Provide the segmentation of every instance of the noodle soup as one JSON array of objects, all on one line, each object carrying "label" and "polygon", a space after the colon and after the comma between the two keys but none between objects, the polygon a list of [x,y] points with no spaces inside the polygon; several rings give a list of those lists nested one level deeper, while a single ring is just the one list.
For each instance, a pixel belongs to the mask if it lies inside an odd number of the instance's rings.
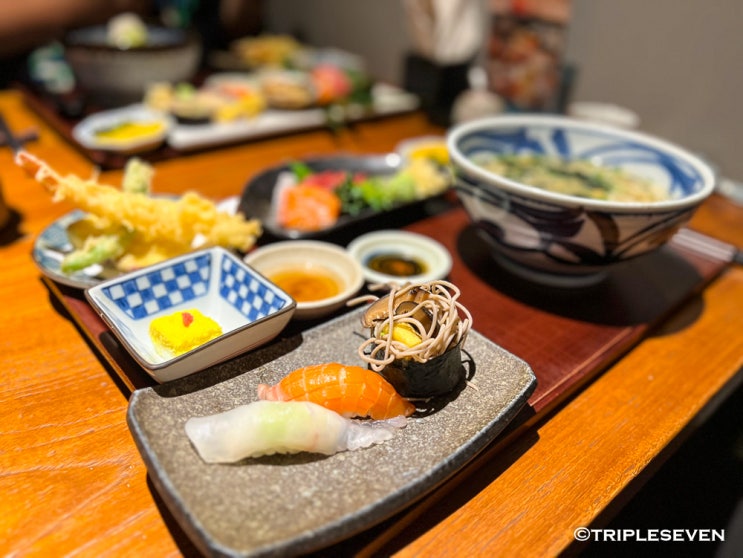
[{"label": "noodle soup", "polygon": [[562,194],[592,199],[622,202],[654,202],[669,199],[667,192],[659,185],[618,168],[598,165],[584,159],[569,160],[537,154],[522,155],[478,154],[471,159],[474,163],[491,172],[530,186]]},{"label": "noodle soup", "polygon": [[[560,287],[586,286],[602,280],[614,265],[654,251],[665,244],[681,226],[688,222],[696,209],[715,189],[715,174],[708,164],[690,152],[674,144],[647,134],[555,115],[529,114],[506,114],[471,121],[453,127],[447,134],[447,145],[457,180],[455,190],[477,235],[484,240],[502,267],[527,280]],[[550,167],[550,158],[559,160],[559,164]],[[512,169],[504,168],[511,157]]]}]

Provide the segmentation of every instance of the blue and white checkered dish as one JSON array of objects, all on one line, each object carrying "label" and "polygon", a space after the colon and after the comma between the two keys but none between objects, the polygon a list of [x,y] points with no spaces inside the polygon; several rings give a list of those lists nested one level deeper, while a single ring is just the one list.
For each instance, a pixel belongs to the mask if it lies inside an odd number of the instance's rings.
[{"label": "blue and white checkered dish", "polygon": [[[296,305],[290,296],[235,256],[222,248],[211,248],[170,260],[105,282],[86,290],[87,298],[126,347],[144,368],[161,381],[195,371],[250,349],[275,336],[286,324],[293,314]],[[224,335],[184,355],[168,359],[158,353],[149,336],[149,325],[152,319],[158,316],[194,307],[219,323]],[[178,369],[178,375],[165,368]],[[187,362],[190,358],[196,362],[197,366]]]},{"label": "blue and white checkered dish", "polygon": [[206,295],[209,291],[211,275],[211,254],[206,253],[161,269],[157,269],[130,279],[125,279],[103,288],[103,292],[123,311],[133,319],[141,319],[171,308],[187,301]]},{"label": "blue and white checkered dish", "polygon": [[287,302],[287,295],[280,295],[276,287],[259,278],[257,274],[244,265],[239,266],[232,260],[224,259],[222,263],[222,273],[220,277],[219,290],[220,296],[244,315],[248,320],[253,321],[269,315],[281,309]]},{"label": "blue and white checkered dish", "polygon": [[251,322],[267,316],[279,310],[287,303],[286,296],[252,270],[224,254],[206,252],[129,279],[125,278],[109,286],[104,286],[102,290],[121,310],[135,320],[148,317],[209,294],[214,277],[212,272],[213,258],[219,258],[218,295]]}]

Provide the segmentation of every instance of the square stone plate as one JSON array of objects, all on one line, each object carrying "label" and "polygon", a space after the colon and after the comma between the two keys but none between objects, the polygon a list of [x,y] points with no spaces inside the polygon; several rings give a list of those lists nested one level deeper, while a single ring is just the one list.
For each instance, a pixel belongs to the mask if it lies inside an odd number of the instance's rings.
[{"label": "square stone plate", "polygon": [[472,330],[463,350],[463,362],[470,382],[446,398],[422,402],[406,427],[391,440],[371,448],[327,456],[306,453],[246,459],[232,465],[203,463],[185,435],[184,424],[189,417],[214,414],[255,400],[258,383],[275,383],[292,370],[307,365],[333,361],[364,366],[356,351],[364,337],[360,311],[354,311],[295,336],[217,366],[203,373],[132,393],[127,421],[153,482],[179,524],[205,554],[221,556],[284,556],[317,550],[351,536],[393,515],[446,480],[488,445],[516,415],[536,387],[536,379],[529,365]]}]

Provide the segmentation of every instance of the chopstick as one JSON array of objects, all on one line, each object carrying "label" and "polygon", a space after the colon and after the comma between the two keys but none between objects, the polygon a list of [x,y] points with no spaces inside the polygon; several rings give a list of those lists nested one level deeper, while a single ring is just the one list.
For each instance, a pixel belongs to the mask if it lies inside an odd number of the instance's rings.
[{"label": "chopstick", "polygon": [[688,250],[692,250],[704,256],[720,259],[726,262],[733,262],[737,264],[743,264],[743,250],[731,244],[724,242],[687,228],[683,227],[671,238],[670,242]]},{"label": "chopstick", "polygon": [[17,154],[22,148],[21,144],[15,137],[10,130],[2,114],[0,114],[0,132],[4,135],[5,141],[3,142],[11,147],[13,151]]},{"label": "chopstick", "polygon": [[28,132],[17,136],[12,133],[7,123],[2,114],[0,114],[0,135],[5,136],[0,141],[0,147],[8,144],[15,154],[23,150],[23,143],[37,139],[38,139],[38,133],[34,130]]}]

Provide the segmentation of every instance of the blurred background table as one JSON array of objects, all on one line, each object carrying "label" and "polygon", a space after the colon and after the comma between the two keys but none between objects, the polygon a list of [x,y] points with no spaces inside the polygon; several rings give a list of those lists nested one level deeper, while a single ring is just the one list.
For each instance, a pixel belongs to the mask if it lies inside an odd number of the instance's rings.
[{"label": "blurred background table", "polygon": [[[740,383],[743,357],[743,267],[733,264],[590,384],[513,439],[502,440],[446,484],[395,519],[341,544],[337,549],[349,554],[448,555],[553,555],[572,546],[574,529],[604,521],[625,502],[691,431]],[[36,234],[72,208],[64,203],[52,204],[48,194],[13,164],[10,148],[0,148],[0,180],[12,218],[0,237],[2,324],[1,460],[0,549],[6,555],[128,555],[176,556],[197,554],[148,481],[146,469],[128,431],[125,418],[129,392],[91,347],[46,287],[30,256]],[[407,137],[443,133],[418,112],[364,123],[336,133],[312,131],[192,155],[157,163],[156,190],[177,192],[194,188],[213,198],[240,194],[249,175],[287,159],[343,151],[361,153],[389,151]],[[88,176],[92,165],[25,106],[20,93],[4,92],[0,94],[0,110],[16,134],[35,127],[40,137],[26,147],[58,170]],[[743,208],[714,195],[695,216],[691,228],[737,246],[743,246]],[[119,170],[101,174],[103,182],[119,183]]]}]

